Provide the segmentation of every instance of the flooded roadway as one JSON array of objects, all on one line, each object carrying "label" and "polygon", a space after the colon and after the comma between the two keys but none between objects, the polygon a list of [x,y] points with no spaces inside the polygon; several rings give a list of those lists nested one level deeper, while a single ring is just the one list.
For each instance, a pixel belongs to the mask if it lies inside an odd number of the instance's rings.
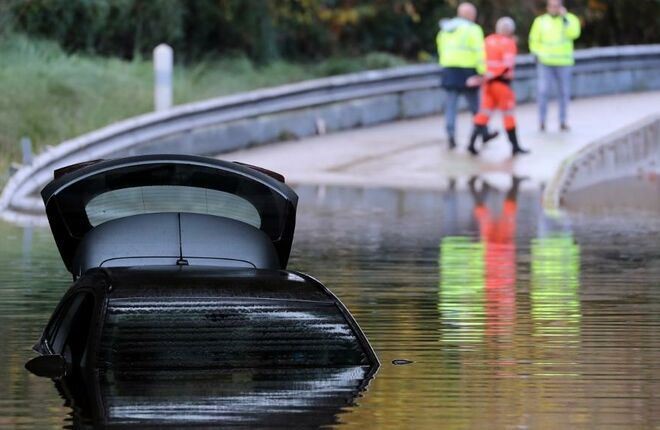
[{"label": "flooded roadway", "polygon": [[[347,305],[368,336],[383,364],[364,392],[358,393],[360,375],[326,371],[291,379],[246,373],[208,383],[191,382],[182,390],[128,392],[133,417],[172,409],[198,423],[225,423],[242,417],[287,427],[329,425],[350,428],[655,428],[660,425],[660,215],[653,204],[636,211],[594,210],[591,203],[584,213],[560,218],[541,213],[541,190],[524,182],[515,187],[510,177],[458,182],[444,191],[405,191],[306,186],[296,189],[301,197],[297,232],[290,267],[315,275]],[[70,426],[76,419],[51,381],[29,376],[22,366],[33,354],[29,351],[69,281],[48,230],[22,229],[0,223],[0,341],[0,428],[37,428]],[[161,396],[161,403],[140,412],[139,405]],[[130,388],[110,387],[107,396],[126,394]],[[657,196],[658,182],[645,182],[642,188],[649,187]],[[392,365],[398,359],[411,360],[411,365]]]}]

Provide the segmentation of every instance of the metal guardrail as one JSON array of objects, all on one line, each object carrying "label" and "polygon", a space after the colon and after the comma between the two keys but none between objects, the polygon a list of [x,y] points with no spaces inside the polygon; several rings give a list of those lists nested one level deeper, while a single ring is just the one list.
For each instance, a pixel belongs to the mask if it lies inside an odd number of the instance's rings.
[{"label": "metal guardrail", "polygon": [[[312,115],[322,119],[323,112],[312,112],[322,106],[342,106],[358,101],[393,95],[422,94],[435,100],[440,93],[440,68],[432,64],[365,72],[313,80],[177,106],[167,111],[150,113],[127,119],[67,141],[46,150],[34,158],[32,164],[21,167],[9,180],[0,197],[0,215],[7,220],[21,222],[41,221],[44,206],[36,194],[50,180],[54,169],[67,165],[92,159],[107,158],[117,154],[139,153],[142,146],[168,138],[241,121],[248,121],[241,126],[250,128],[249,121],[265,117],[309,110]],[[596,48],[576,51],[575,76],[647,69],[656,74],[660,67],[660,45]],[[526,87],[521,93],[521,101],[529,100],[533,91],[531,87],[535,78],[534,61],[530,55],[518,57],[516,87]],[[440,102],[410,115],[398,113],[384,115],[373,123],[407,117],[431,114],[440,110]],[[220,153],[227,146],[218,141],[218,147],[210,150],[207,145],[197,151],[195,146],[185,148],[186,152],[199,154]],[[585,95],[599,93],[598,87],[593,91],[585,91]],[[365,122],[350,124],[345,127],[365,125]],[[315,130],[309,130],[298,134],[311,135]],[[270,137],[261,143],[278,139]],[[256,142],[247,142],[242,145],[247,146]],[[630,91],[627,86],[619,91]]]}]

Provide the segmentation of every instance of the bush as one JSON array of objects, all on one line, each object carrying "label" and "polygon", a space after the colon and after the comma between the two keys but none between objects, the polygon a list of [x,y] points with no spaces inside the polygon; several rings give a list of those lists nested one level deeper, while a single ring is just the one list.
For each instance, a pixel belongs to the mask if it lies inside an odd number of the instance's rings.
[{"label": "bush", "polygon": [[180,45],[183,38],[183,18],[186,10],[180,0],[161,0],[157,1],[145,0],[29,0],[19,1],[15,0],[12,7],[14,27],[32,35],[48,38],[56,41],[69,52],[79,51],[131,58],[137,54],[145,54],[162,42],[176,46]]},{"label": "bush", "polygon": [[366,55],[365,58],[366,69],[380,69],[396,67],[405,65],[406,63],[402,58],[388,53],[380,52],[374,52]]},{"label": "bush", "polygon": [[[244,55],[259,64],[285,59],[298,61],[324,59],[341,56],[357,56],[376,51],[390,53],[409,58],[420,58],[420,53],[434,52],[438,19],[454,15],[458,0],[375,0],[358,2],[354,0],[0,0],[0,26],[5,29],[10,21],[16,30],[57,41],[69,52],[84,52],[128,58],[148,55],[157,44],[165,42],[175,47],[178,59],[193,62],[211,55]],[[660,0],[627,1],[623,0],[566,0],[568,8],[581,17],[585,26],[578,46],[660,42],[660,28],[656,22],[660,13]],[[522,49],[526,46],[526,34],[535,16],[544,11],[544,0],[523,2],[512,0],[474,0],[480,12],[478,19],[488,33],[492,31],[497,18],[503,15],[512,16],[518,24]]]}]

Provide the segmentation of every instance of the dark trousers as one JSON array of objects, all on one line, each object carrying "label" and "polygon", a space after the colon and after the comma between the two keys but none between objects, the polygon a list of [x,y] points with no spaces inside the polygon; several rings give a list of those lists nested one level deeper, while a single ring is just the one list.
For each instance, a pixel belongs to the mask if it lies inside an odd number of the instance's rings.
[{"label": "dark trousers", "polygon": [[449,137],[454,137],[456,128],[456,120],[458,108],[459,96],[463,95],[467,102],[470,112],[474,115],[478,112],[479,106],[479,87],[475,88],[457,89],[445,88],[445,112],[446,130]]}]

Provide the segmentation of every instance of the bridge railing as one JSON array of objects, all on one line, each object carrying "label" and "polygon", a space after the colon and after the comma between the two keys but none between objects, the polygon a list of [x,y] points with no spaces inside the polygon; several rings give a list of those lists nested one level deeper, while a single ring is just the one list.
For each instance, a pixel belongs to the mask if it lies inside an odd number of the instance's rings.
[{"label": "bridge railing", "polygon": [[561,211],[567,195],[600,183],[625,178],[633,178],[646,173],[651,174],[658,171],[660,167],[660,114],[654,114],[590,144],[564,161],[558,171],[545,189],[544,196],[544,203],[545,209],[552,212]]},{"label": "bridge railing", "polygon": [[[130,118],[64,142],[39,154],[30,165],[23,166],[9,180],[0,198],[0,212],[5,219],[28,222],[34,217],[41,219],[44,207],[36,193],[52,178],[53,169],[86,160],[149,153],[181,153],[212,155],[266,143],[371,125],[402,119],[442,113],[444,93],[440,87],[440,68],[432,63],[358,73],[308,81],[177,106],[167,111],[150,113]],[[573,83],[574,97],[585,97],[612,93],[660,89],[660,45],[643,45],[586,49],[577,51]],[[536,72],[533,58],[527,54],[518,58],[515,85],[519,102],[531,101],[535,93]]]}]

